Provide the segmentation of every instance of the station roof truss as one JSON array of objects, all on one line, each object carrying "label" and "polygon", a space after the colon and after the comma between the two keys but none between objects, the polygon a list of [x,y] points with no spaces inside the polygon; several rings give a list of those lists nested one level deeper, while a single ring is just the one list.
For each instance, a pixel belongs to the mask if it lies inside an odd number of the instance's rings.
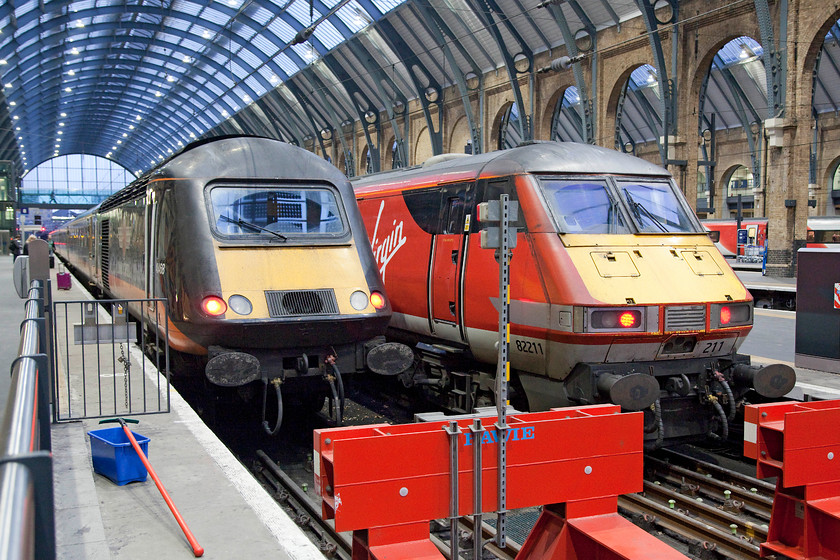
[{"label": "station roof truss", "polygon": [[0,147],[0,160],[12,160],[23,171],[59,154],[81,153],[109,157],[136,173],[152,167],[197,137],[226,133],[246,133],[271,136],[302,145],[333,134],[341,141],[357,122],[377,121],[382,114],[395,119],[411,99],[438,97],[449,84],[466,84],[465,77],[496,69],[510,61],[531,65],[534,54],[563,45],[557,14],[571,30],[602,29],[639,15],[635,1],[567,0],[548,10],[535,0],[265,0],[7,0],[0,5]]},{"label": "station roof truss", "polygon": [[[411,100],[420,100],[427,119],[433,119],[432,105],[443,103],[443,91],[454,85],[462,100],[482,87],[482,75],[492,71],[506,71],[511,78],[533,71],[534,57],[540,53],[581,55],[597,51],[595,33],[641,15],[637,0],[239,0],[7,0],[0,5],[0,160],[11,160],[23,171],[57,155],[80,153],[109,157],[137,174],[149,169],[194,139],[236,132],[274,137],[309,148],[330,138],[351,159],[350,135],[390,122],[397,146],[402,142],[399,119]],[[634,143],[655,137],[663,120],[654,89],[639,77],[633,79],[624,132]],[[821,110],[835,110],[840,100],[830,101],[838,75],[836,42],[818,66],[828,81],[816,87]],[[725,104],[730,87],[717,77],[706,93],[710,104]],[[584,127],[576,108],[565,126]],[[744,87],[744,95],[761,104],[760,95]],[[588,92],[575,90],[586,104]],[[724,118],[716,126],[732,126]]]}]

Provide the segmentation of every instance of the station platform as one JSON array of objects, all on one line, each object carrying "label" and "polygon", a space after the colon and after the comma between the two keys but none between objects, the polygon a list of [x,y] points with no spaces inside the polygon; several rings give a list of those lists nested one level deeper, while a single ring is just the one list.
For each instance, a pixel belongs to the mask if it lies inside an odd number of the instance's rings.
[{"label": "station platform", "polygon": [[[132,431],[149,439],[148,448],[149,461],[204,552],[203,558],[277,558],[293,560],[323,559],[323,555],[278,504],[215,436],[173,387],[169,392],[169,412],[128,417],[139,419],[139,424],[128,424]],[[191,547],[150,476],[144,482],[132,482],[119,486],[93,469],[89,432],[120,425],[99,423],[99,418],[51,424],[57,558],[64,560],[85,560],[165,558],[194,558]],[[0,285],[0,316],[3,324],[15,323],[15,333],[22,317],[23,304],[10,281]],[[56,268],[51,273],[55,301],[90,299],[89,295],[74,278],[70,291],[56,291]],[[154,387],[157,371],[154,365],[138,363],[145,358],[136,347],[130,354],[132,371],[145,373],[149,385]],[[121,409],[122,392],[103,390],[101,396],[102,414]],[[0,278],[11,278],[12,258],[0,258]],[[69,361],[59,364],[57,370],[83,368],[75,360],[80,354],[71,350]],[[4,367],[11,367],[6,355],[17,348],[16,337],[9,337],[4,344]],[[95,370],[95,366],[88,362],[84,367]],[[136,390],[131,398],[138,398]]]}]

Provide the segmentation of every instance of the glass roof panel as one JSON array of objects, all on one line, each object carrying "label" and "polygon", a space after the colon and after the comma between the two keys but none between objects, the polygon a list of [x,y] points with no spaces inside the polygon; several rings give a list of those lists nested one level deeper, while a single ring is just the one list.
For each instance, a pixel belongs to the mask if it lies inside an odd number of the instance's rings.
[{"label": "glass roof panel", "polygon": [[372,18],[355,0],[351,0],[335,13],[341,20],[351,31],[352,33],[356,33],[365,27],[372,23]]},{"label": "glass roof panel", "polygon": [[[329,20],[325,20],[317,26],[313,34],[317,39],[323,43],[327,50],[331,50],[346,39],[332,24]],[[340,15],[340,9],[338,15]]]},{"label": "glass roof panel", "polygon": [[371,0],[371,3],[375,6],[384,14],[403,4],[405,0]]},{"label": "glass roof panel", "polygon": [[317,9],[313,10],[310,18],[310,4],[303,0],[292,0],[286,11],[290,15],[304,27],[308,26],[312,21],[316,21],[320,18],[321,14]]},{"label": "glass roof panel", "polygon": [[756,41],[750,37],[746,36],[742,36],[731,41],[722,47],[718,53],[719,59],[724,63],[721,67],[717,57],[713,63],[713,69],[719,69],[746,62],[752,60],[763,55],[763,47]]},{"label": "glass roof panel", "polygon": [[274,57],[274,62],[278,64],[283,70],[286,74],[290,76],[295,74],[300,69],[285,53],[281,53]]},{"label": "glass roof panel", "polygon": [[651,87],[654,85],[658,85],[657,78],[657,72],[656,68],[649,64],[645,64],[635,69],[630,76],[630,88],[634,90],[647,87]]},{"label": "glass roof panel", "polygon": [[296,31],[285,21],[281,18],[278,17],[269,24],[268,29],[271,31],[284,42],[289,42],[294,38]]}]

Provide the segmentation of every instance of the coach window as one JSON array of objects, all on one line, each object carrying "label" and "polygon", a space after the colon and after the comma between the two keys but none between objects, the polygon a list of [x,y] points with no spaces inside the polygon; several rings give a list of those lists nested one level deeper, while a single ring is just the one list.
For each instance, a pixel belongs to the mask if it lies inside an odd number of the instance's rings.
[{"label": "coach window", "polygon": [[617,200],[611,195],[605,182],[601,180],[563,180],[543,178],[541,184],[559,232],[564,233],[606,234],[611,233],[630,233]]},{"label": "coach window", "polygon": [[269,188],[257,186],[244,186],[238,187],[218,186],[210,189],[209,198],[215,231],[225,237],[275,237],[281,239],[293,235],[313,235],[333,237],[342,236],[346,229],[335,191],[327,188],[288,186]]},{"label": "coach window", "polygon": [[618,181],[618,186],[634,220],[640,232],[647,233],[678,232],[687,232],[691,233],[703,231],[700,226],[677,196],[672,183],[664,181]]}]

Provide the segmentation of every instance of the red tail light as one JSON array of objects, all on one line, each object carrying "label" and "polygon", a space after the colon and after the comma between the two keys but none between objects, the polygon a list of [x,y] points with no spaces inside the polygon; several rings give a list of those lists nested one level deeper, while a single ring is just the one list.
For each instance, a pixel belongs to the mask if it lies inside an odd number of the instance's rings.
[{"label": "red tail light", "polygon": [[629,330],[640,329],[642,326],[642,314],[640,310],[636,309],[598,309],[592,311],[590,315],[590,328],[596,330],[609,330],[615,332],[623,330]]},{"label": "red tail light", "polygon": [[628,312],[630,311],[622,313],[619,317],[619,326],[626,328],[633,328],[638,326],[639,317],[638,312]]},{"label": "red tail light", "polygon": [[202,302],[202,308],[205,313],[212,316],[219,316],[225,313],[227,309],[227,306],[223,299],[217,296],[207,296]]},{"label": "red tail light", "polygon": [[731,310],[728,306],[724,306],[720,308],[720,325],[726,325],[730,323],[732,318]]},{"label": "red tail light", "polygon": [[371,293],[370,300],[371,303],[375,309],[379,310],[384,308],[386,303],[384,296],[380,293],[375,291]]}]

